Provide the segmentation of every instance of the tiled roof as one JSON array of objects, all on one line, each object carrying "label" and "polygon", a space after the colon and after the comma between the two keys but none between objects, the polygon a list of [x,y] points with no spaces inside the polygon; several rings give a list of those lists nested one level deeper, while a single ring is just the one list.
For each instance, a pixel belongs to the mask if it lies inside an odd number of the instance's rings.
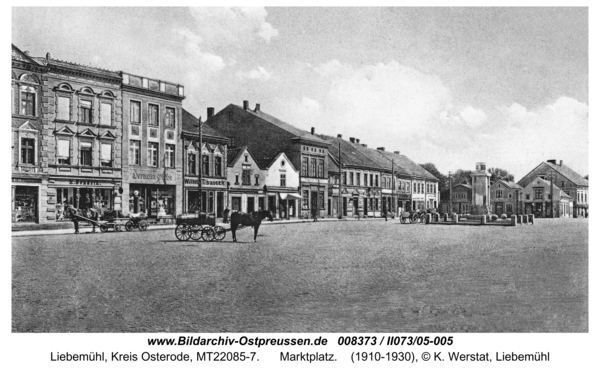
[{"label": "tiled roof", "polygon": [[[182,109],[182,130],[191,133],[198,133],[198,118],[184,109]],[[218,131],[211,127],[203,123],[202,126],[202,134],[220,138],[227,139],[225,136],[221,135]]]},{"label": "tiled roof", "polygon": [[500,182],[502,183],[507,187],[513,189],[521,189],[524,187],[522,187],[518,184],[513,181],[499,180],[496,182]]},{"label": "tiled roof", "polygon": [[411,176],[416,177],[424,178],[428,180],[439,181],[439,179],[413,161],[407,157],[401,154],[394,153],[383,151],[376,151],[382,153],[386,157],[394,160],[395,166],[399,166],[411,175]]},{"label": "tiled roof", "polygon": [[564,165],[558,165],[548,162],[544,162],[549,166],[557,172],[561,174],[574,183],[579,186],[588,186],[588,180],[583,177],[579,174],[567,166],[563,164]]},{"label": "tiled roof", "polygon": [[241,148],[229,147],[227,153],[227,162],[228,166],[229,166],[233,165],[238,156],[241,152],[247,148],[246,146],[245,146]]},{"label": "tiled roof", "polygon": [[367,168],[380,169],[380,165],[374,161],[353,144],[340,138],[325,135],[321,134],[317,134],[318,137],[330,143],[328,150],[331,156],[335,160],[336,164],[330,164],[330,170],[338,171],[339,152],[341,152],[341,160],[344,167],[363,167]]}]

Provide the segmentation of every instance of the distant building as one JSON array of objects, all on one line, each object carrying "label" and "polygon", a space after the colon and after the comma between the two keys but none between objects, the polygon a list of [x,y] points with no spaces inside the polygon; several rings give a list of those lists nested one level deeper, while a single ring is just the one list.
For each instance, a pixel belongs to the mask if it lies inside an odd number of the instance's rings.
[{"label": "distant building", "polygon": [[525,187],[535,180],[538,177],[552,182],[563,191],[570,196],[573,203],[573,217],[583,216],[587,215],[589,206],[589,191],[588,180],[564,164],[562,160],[549,160],[541,163],[521,179],[518,183],[520,186]]},{"label": "distant building", "polygon": [[447,213],[470,214],[472,207],[472,200],[473,190],[471,185],[467,184],[459,184],[452,187],[452,192],[449,190],[444,191],[441,195],[441,202],[440,213]]},{"label": "distant building", "polygon": [[514,214],[521,214],[520,203],[520,199],[523,188],[518,184],[510,181],[500,180],[492,184],[490,190],[490,195],[491,199],[490,201],[493,213],[499,216],[505,214],[509,217]]},{"label": "distant building", "polygon": [[571,217],[573,206],[572,198],[559,188],[548,181],[538,176],[523,188],[522,207],[526,214],[533,214],[537,217],[546,218],[552,217],[554,211],[554,217]]}]

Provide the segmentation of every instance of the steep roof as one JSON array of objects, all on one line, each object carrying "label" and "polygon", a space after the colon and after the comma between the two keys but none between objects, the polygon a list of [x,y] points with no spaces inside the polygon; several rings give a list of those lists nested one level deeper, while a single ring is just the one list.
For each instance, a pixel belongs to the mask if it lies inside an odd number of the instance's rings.
[{"label": "steep roof", "polygon": [[313,135],[306,131],[298,128],[261,111],[248,110],[244,110],[243,107],[233,104],[229,105],[257,117],[270,123],[294,135],[299,138],[304,139],[323,144],[329,144],[329,143],[314,135]]},{"label": "steep roof", "polygon": [[18,60],[34,64],[40,64],[36,59],[30,56],[21,50],[13,44],[11,44],[12,46],[11,52],[12,54],[12,59],[14,60]]},{"label": "steep roof", "polygon": [[[551,182],[544,179],[538,176],[531,182],[524,188],[526,188],[530,186],[534,187],[533,183],[536,182],[541,182],[546,186],[550,186]],[[556,184],[552,184],[553,193],[554,192],[555,192],[559,193],[561,197],[570,198],[572,198],[571,197],[559,188]]]},{"label": "steep roof", "polygon": [[524,183],[526,178],[528,178],[531,174],[536,172],[540,167],[545,166],[549,167],[558,173],[562,175],[577,186],[589,186],[588,180],[583,177],[579,174],[564,164],[558,165],[551,162],[542,162],[527,174],[519,180],[518,184],[524,187],[528,185]]},{"label": "steep roof", "polygon": [[376,151],[382,154],[391,160],[393,159],[396,166],[399,166],[410,174],[411,176],[425,179],[435,181],[439,181],[439,179],[426,170],[416,163],[404,155],[385,151],[380,151]]},{"label": "steep roof", "polygon": [[[198,118],[184,109],[182,109],[182,130],[188,133],[198,133]],[[208,125],[202,122],[202,134],[212,136],[217,138],[228,139],[221,134],[216,130]]]},{"label": "steep roof", "polygon": [[499,180],[494,183],[494,184],[499,183],[504,184],[507,188],[516,189],[521,189],[524,187],[522,187],[518,184],[512,181],[500,180]]},{"label": "steep roof", "polygon": [[[340,138],[330,136],[321,134],[315,134],[320,138],[331,143],[330,144],[328,150],[331,157],[334,161],[330,161],[330,167],[329,170],[338,171],[339,156],[339,152],[341,152],[341,160],[344,167],[358,167],[380,169],[380,165],[374,161],[351,143]],[[333,165],[332,162],[336,162]]]}]

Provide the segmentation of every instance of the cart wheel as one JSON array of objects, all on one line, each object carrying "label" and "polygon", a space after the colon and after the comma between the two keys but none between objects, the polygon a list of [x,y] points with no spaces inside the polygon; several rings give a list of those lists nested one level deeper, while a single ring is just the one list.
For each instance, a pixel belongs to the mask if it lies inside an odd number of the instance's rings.
[{"label": "cart wheel", "polygon": [[413,214],[411,217],[411,223],[417,222],[418,218],[417,214]]},{"label": "cart wheel", "polygon": [[177,239],[181,241],[185,241],[189,239],[191,236],[188,230],[188,226],[186,225],[178,225],[175,230],[175,235]]},{"label": "cart wheel", "polygon": [[189,232],[191,236],[191,239],[197,241],[201,239],[202,237],[202,230],[201,226],[197,225],[192,225],[194,226],[190,226]]},{"label": "cart wheel", "polygon": [[215,228],[214,226],[214,237],[216,241],[221,241],[225,238],[226,234],[226,232],[224,228],[220,226],[216,226]]},{"label": "cart wheel", "polygon": [[201,235],[203,240],[209,242],[213,241],[215,238],[215,232],[212,227],[208,226],[202,229],[202,233]]},{"label": "cart wheel", "polygon": [[108,227],[105,225],[103,224],[99,226],[99,227],[101,231],[102,232],[106,232],[108,231]]},{"label": "cart wheel", "polygon": [[125,228],[128,232],[133,230],[134,226],[133,220],[132,222],[131,220],[129,221],[125,224]]},{"label": "cart wheel", "polygon": [[114,227],[114,231],[116,232],[120,232],[121,230],[121,226],[119,224],[115,224]]},{"label": "cart wheel", "polygon": [[144,231],[147,230],[148,226],[148,222],[146,220],[142,220],[138,223],[138,227],[140,231]]}]

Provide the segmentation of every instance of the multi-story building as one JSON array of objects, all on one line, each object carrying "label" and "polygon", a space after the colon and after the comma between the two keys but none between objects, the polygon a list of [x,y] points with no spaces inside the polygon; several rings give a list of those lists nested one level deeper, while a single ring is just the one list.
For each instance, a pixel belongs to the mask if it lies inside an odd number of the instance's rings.
[{"label": "multi-story building", "polygon": [[109,209],[123,210],[122,191],[122,118],[121,75],[116,72],[54,59],[48,52],[45,62],[48,73],[48,86],[43,92],[43,102],[48,106],[47,114],[43,122],[43,132],[47,135],[42,141],[48,145],[45,152],[48,159],[48,212],[47,219],[64,220],[65,205],[70,204],[77,208],[95,208],[103,212]]},{"label": "multi-story building", "polygon": [[121,72],[119,76],[122,84],[123,104],[122,114],[123,122],[123,140],[126,145],[123,152],[123,207],[124,213],[144,212],[152,219],[158,222],[171,222],[182,210],[182,148],[181,141],[182,119],[182,102],[184,98],[184,89],[182,85]]},{"label": "multi-story building", "polygon": [[[183,148],[184,162],[183,166],[184,178],[183,200],[185,213],[200,211],[208,213],[213,213],[218,217],[222,217],[224,208],[228,205],[227,159],[230,154],[228,147],[228,139],[206,124],[202,123],[202,146],[199,145],[199,125],[200,119],[183,109],[183,130],[182,135],[184,143]],[[213,113],[212,108],[208,108],[208,117]],[[201,178],[201,187],[197,186]]]},{"label": "multi-story building", "polygon": [[499,180],[490,185],[490,204],[494,214],[499,215],[505,214],[509,217],[514,214],[521,214],[520,209],[519,198],[522,193],[523,188],[518,184],[511,181]]},{"label": "multi-story building", "polygon": [[[247,145],[240,148],[229,148],[228,153],[229,157],[227,167],[231,210],[250,213],[262,209],[266,210],[265,201],[265,172],[260,168]],[[276,208],[273,202],[269,202],[269,207],[274,213]]]},{"label": "multi-story building", "polygon": [[[319,216],[325,216],[327,208],[327,196],[328,182],[326,170],[328,167],[328,149],[329,143],[310,133],[293,126],[261,111],[259,103],[253,111],[248,106],[248,101],[244,101],[242,106],[231,104],[207,119],[207,124],[229,138],[232,147],[238,147],[247,146],[256,160],[259,167],[264,170],[281,152],[285,153],[295,168],[300,170],[300,179],[299,192],[302,197],[301,204],[295,207],[299,215],[309,215],[311,209],[315,208],[319,210]],[[275,201],[275,209],[279,210],[277,192],[267,189],[267,198]]]},{"label": "multi-story building", "polygon": [[46,138],[48,123],[45,114],[48,109],[48,99],[45,95],[48,89],[48,80],[46,63],[30,57],[28,52],[24,52],[12,44],[12,73],[11,96],[12,130],[12,153],[11,160],[12,166],[11,209],[13,223],[46,223],[55,219],[55,197],[48,198],[48,144]]},{"label": "multi-story building", "polygon": [[589,206],[588,180],[564,164],[562,160],[549,160],[541,163],[521,179],[518,183],[521,187],[525,187],[538,177],[551,181],[568,195],[570,196],[573,203],[573,217],[583,216],[587,215]]},{"label": "multi-story building", "polygon": [[537,217],[547,218],[556,217],[571,217],[573,209],[573,205],[572,198],[557,186],[539,176],[525,186],[521,191],[523,195],[520,199],[522,204],[521,208],[527,214],[533,214]]},{"label": "multi-story building", "polygon": [[468,184],[457,184],[452,187],[452,192],[449,190],[444,191],[441,195],[441,202],[440,213],[447,213],[470,214],[472,207],[472,186]]}]

